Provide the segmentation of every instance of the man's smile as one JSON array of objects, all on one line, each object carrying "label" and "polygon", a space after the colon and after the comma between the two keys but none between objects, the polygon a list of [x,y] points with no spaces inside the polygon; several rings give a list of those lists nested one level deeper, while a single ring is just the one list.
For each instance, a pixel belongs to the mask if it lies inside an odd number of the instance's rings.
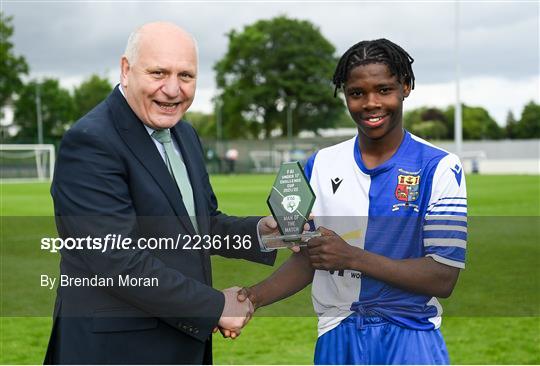
[{"label": "man's smile", "polygon": [[163,111],[169,113],[174,113],[179,105],[180,103],[181,102],[171,103],[162,102],[154,100],[153,102]]},{"label": "man's smile", "polygon": [[375,128],[380,126],[385,123],[388,118],[386,118],[390,115],[386,113],[385,114],[381,114],[368,116],[362,116],[361,119],[362,123],[368,126],[368,127]]}]

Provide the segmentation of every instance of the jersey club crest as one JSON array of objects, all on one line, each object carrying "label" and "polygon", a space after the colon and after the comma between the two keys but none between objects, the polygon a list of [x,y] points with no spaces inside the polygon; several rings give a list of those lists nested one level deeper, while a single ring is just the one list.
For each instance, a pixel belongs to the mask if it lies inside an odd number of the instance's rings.
[{"label": "jersey club crest", "polygon": [[419,211],[418,206],[419,205],[411,204],[411,202],[416,201],[419,195],[420,176],[411,174],[402,174],[398,176],[398,183],[395,190],[395,197],[400,201],[405,202],[400,204],[396,204],[392,206],[392,211],[396,211],[402,208],[411,208],[417,212]]},{"label": "jersey club crest", "polygon": [[419,192],[420,175],[398,175],[398,182],[397,186],[395,190],[395,195],[399,201],[410,202],[414,201],[418,198]]}]

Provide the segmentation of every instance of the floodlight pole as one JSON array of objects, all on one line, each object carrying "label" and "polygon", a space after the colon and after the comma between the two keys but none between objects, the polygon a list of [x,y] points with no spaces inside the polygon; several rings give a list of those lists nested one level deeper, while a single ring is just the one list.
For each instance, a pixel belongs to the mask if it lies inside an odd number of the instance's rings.
[{"label": "floodlight pole", "polygon": [[215,114],[216,118],[216,153],[219,160],[219,166],[218,168],[220,174],[221,172],[221,159],[224,155],[222,145],[223,132],[222,129],[222,100],[217,98]]},{"label": "floodlight pole", "polygon": [[43,131],[42,114],[41,103],[40,90],[39,81],[36,80],[36,97],[35,101],[36,105],[37,125],[38,143],[39,144],[43,144]]},{"label": "floodlight pole", "polygon": [[[43,132],[42,111],[41,104],[40,87],[39,80],[36,80],[36,108],[37,124],[38,144],[43,145]],[[36,153],[36,163],[38,175],[38,179],[42,180],[44,175],[43,172],[43,162],[41,153]]]},{"label": "floodlight pole", "polygon": [[218,99],[216,103],[216,136],[218,141],[222,141],[222,104],[221,99]]},{"label": "floodlight pole", "polygon": [[288,102],[287,105],[287,135],[289,143],[290,147],[291,145],[291,150],[293,149],[292,144],[293,137],[292,128],[292,107],[290,102]]},{"label": "floodlight pole", "polygon": [[455,54],[456,76],[456,97],[454,119],[455,151],[458,156],[460,156],[462,152],[462,106],[460,98],[460,58],[459,29],[459,0],[455,0]]}]

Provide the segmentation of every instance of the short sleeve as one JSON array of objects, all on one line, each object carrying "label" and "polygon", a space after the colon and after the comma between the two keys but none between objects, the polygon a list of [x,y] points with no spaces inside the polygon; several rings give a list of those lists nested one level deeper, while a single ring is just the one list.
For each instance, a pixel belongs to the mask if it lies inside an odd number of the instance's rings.
[{"label": "short sleeve", "polygon": [[431,195],[424,221],[423,232],[423,241],[425,256],[431,257],[436,261],[451,266],[461,268],[465,268],[465,259],[467,239],[467,200],[465,179],[462,165],[457,156],[453,154],[449,154],[439,161],[433,176]]},{"label": "short sleeve", "polygon": [[317,152],[315,152],[315,153],[311,155],[309,159],[307,161],[304,167],[304,174],[305,174],[308,181],[311,181],[311,178]]}]

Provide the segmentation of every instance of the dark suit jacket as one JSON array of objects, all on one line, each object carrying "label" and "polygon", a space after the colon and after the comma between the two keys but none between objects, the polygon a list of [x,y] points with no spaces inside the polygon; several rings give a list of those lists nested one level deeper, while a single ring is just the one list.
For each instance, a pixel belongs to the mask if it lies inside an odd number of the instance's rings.
[{"label": "dark suit jacket", "polygon": [[[181,121],[171,131],[181,150],[193,189],[200,235],[251,235],[252,245],[250,250],[229,250],[225,247],[209,250],[155,249],[62,250],[60,269],[65,278],[113,278],[115,286],[59,286],[54,313],[54,323],[45,363],[105,364],[186,363],[190,364],[211,363],[211,332],[221,316],[224,304],[224,295],[211,287],[210,255],[215,254],[249,260],[272,265],[276,254],[261,253],[256,234],[257,217],[245,218],[231,217],[219,212],[205,167],[202,148],[196,132],[188,123]],[[114,234],[135,240],[141,237],[172,237],[196,234],[182,201],[181,195],[162,158],[144,126],[131,109],[117,87],[108,98],[80,120],[65,134],[59,150],[51,192],[53,197],[58,230],[61,237],[94,238]],[[116,278],[127,275],[136,278],[157,278],[159,285],[152,287],[117,286]]]}]

